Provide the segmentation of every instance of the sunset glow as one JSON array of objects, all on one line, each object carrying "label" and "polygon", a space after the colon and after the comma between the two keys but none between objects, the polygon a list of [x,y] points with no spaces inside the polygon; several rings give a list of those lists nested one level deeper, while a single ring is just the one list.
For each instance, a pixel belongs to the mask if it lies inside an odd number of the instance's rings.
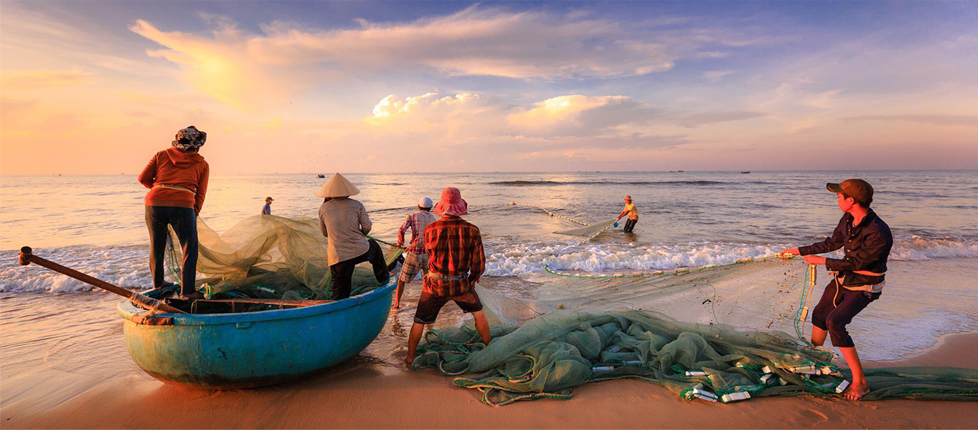
[{"label": "sunset glow", "polygon": [[210,133],[203,153],[217,173],[356,172],[437,171],[905,169],[978,169],[978,7],[974,2],[744,3],[611,3],[605,4],[447,3],[31,2],[3,1],[0,82],[0,175],[136,173],[155,151],[167,147],[175,131],[192,124]]}]

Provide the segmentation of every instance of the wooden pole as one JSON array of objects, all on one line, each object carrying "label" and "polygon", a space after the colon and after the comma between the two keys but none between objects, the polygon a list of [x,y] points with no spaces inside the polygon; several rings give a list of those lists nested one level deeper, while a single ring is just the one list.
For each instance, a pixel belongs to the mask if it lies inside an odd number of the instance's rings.
[{"label": "wooden pole", "polygon": [[26,246],[21,248],[18,262],[21,265],[27,265],[33,263],[113,293],[124,297],[133,301],[133,303],[142,308],[150,310],[157,309],[169,313],[186,313],[163,302],[133,291],[123,288],[114,285],[32,254],[32,249]]}]

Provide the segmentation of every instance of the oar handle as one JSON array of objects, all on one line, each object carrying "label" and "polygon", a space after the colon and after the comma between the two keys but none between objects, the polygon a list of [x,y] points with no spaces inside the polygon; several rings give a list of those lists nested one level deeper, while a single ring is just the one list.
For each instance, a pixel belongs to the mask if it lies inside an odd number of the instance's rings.
[{"label": "oar handle", "polygon": [[178,309],[168,305],[160,301],[130,290],[116,286],[88,275],[37,256],[33,254],[30,247],[25,246],[21,248],[18,263],[21,265],[27,265],[33,263],[46,268],[118,295],[122,296],[133,301],[136,305],[149,310],[157,309],[169,313],[186,313]]}]

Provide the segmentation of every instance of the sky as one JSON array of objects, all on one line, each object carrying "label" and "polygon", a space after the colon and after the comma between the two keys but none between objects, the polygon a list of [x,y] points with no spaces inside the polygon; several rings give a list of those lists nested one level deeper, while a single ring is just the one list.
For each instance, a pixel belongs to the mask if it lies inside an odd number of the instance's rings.
[{"label": "sky", "polygon": [[944,2],[457,2],[183,1],[65,2],[4,0],[0,5],[0,175],[138,173],[156,152],[168,148],[176,131],[191,124],[209,134],[202,152],[214,174],[260,173],[569,171],[978,169],[978,1]]}]

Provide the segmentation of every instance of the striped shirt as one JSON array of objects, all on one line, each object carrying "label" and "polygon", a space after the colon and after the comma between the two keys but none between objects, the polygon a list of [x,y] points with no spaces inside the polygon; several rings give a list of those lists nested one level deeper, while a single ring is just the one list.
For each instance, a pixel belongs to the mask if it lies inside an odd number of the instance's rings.
[{"label": "striped shirt", "polygon": [[404,250],[417,254],[425,254],[423,236],[426,226],[435,221],[435,217],[430,211],[418,210],[420,211],[408,215],[398,231],[398,245],[403,246],[405,239],[405,231],[410,228],[412,236],[410,243]]},{"label": "striped shirt", "polygon": [[332,266],[340,262],[361,256],[368,251],[369,245],[365,236],[372,229],[372,223],[361,202],[348,198],[334,198],[323,203],[319,209],[320,228],[323,235],[328,237],[327,250],[328,264]]},{"label": "striped shirt", "polygon": [[[446,215],[426,227],[424,233],[424,247],[429,257],[429,276],[424,277],[423,291],[437,297],[447,297],[465,293],[478,281],[485,270],[485,258],[481,234],[479,228],[454,215]],[[440,279],[443,277],[459,277],[462,279]]]}]

